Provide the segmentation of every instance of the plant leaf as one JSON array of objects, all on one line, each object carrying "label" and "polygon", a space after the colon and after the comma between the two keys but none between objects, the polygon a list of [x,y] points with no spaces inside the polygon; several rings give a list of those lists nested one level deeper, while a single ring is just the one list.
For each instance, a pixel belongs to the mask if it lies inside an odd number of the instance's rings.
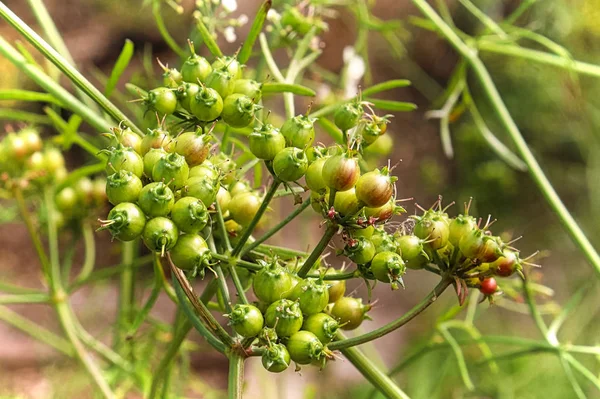
[{"label": "plant leaf", "polygon": [[362,91],[362,95],[366,97],[370,96],[377,93],[390,90],[396,88],[411,86],[411,82],[409,80],[401,79],[397,79],[395,80],[391,80],[374,85]]},{"label": "plant leaf", "polygon": [[134,45],[132,41],[127,38],[123,47],[119,55],[111,72],[108,80],[105,87],[105,93],[106,97],[110,97],[110,96],[116,87],[118,81],[129,64],[133,55],[134,51]]},{"label": "plant leaf", "polygon": [[298,84],[294,84],[273,82],[268,82],[263,84],[262,89],[262,93],[283,93],[287,92],[302,96],[308,96],[313,97],[316,95],[315,91],[307,87]]},{"label": "plant leaf", "polygon": [[383,100],[371,98],[365,98],[365,100],[373,104],[377,108],[384,110],[390,111],[403,112],[412,111],[417,109],[417,105],[412,103],[389,100]]},{"label": "plant leaf", "polygon": [[245,64],[248,60],[250,58],[253,47],[259,35],[263,28],[268,12],[272,5],[272,0],[265,0],[258,11],[249,32],[245,41],[239,53],[237,58],[240,63]]}]

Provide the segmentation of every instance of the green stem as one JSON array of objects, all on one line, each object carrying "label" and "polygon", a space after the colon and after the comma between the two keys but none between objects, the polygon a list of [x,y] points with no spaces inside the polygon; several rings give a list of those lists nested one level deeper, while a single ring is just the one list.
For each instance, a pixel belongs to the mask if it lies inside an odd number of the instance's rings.
[{"label": "green stem", "polygon": [[300,257],[308,257],[309,253],[288,248],[272,245],[265,244],[261,244],[252,252],[256,252],[264,254],[269,254],[274,253],[283,258],[284,259],[288,259]]},{"label": "green stem", "polygon": [[75,281],[79,281],[84,280],[88,278],[92,272],[95,264],[96,253],[95,246],[95,242],[93,230],[90,224],[86,222],[82,226],[82,233],[84,244],[84,261],[80,271]]},{"label": "green stem", "polygon": [[44,275],[48,278],[50,274],[50,263],[38,234],[38,230],[34,225],[23,196],[21,189],[15,186],[13,193],[22,218],[24,221],[29,234],[39,259],[41,264]]},{"label": "green stem", "polygon": [[146,265],[152,261],[154,255],[152,254],[137,258],[133,263],[129,264],[120,264],[115,266],[102,269],[92,272],[85,280],[76,281],[69,287],[68,292],[71,294],[83,286],[93,282],[103,280],[111,277],[118,274],[122,273],[125,269],[130,268],[136,268],[141,267]]},{"label": "green stem", "polygon": [[534,50],[511,44],[503,44],[491,40],[481,39],[476,44],[478,49],[484,51],[511,56],[522,58],[539,63],[545,64],[573,71],[577,73],[594,77],[600,77],[600,66],[579,61],[571,60],[567,58],[545,52]]},{"label": "green stem", "polygon": [[442,279],[432,292],[411,309],[399,318],[373,331],[351,338],[333,342],[328,347],[332,350],[348,348],[368,342],[379,338],[401,327],[406,324],[426,309],[437,300],[438,296],[441,295],[450,284],[450,279]]},{"label": "green stem", "polygon": [[2,292],[10,294],[43,294],[40,290],[24,287],[17,286],[12,284],[0,281],[0,292]]},{"label": "green stem", "polygon": [[234,343],[233,339],[217,321],[203,302],[199,301],[183,272],[179,269],[177,269],[170,261],[171,267],[171,271],[178,284],[183,291],[207,329],[213,333],[220,341],[220,342],[228,347],[232,347]]},{"label": "green stem", "polygon": [[123,122],[138,134],[142,134],[141,130],[117,107],[111,102],[82,75],[76,68],[71,65],[55,50],[7,7],[4,3],[0,2],[0,15],[24,37],[28,41],[60,70],[80,89],[93,100],[117,122]]},{"label": "green stem", "polygon": [[[93,359],[85,349],[77,334],[77,323],[70,305],[68,302],[68,297],[62,286],[62,279],[61,274],[58,247],[58,240],[56,223],[53,218],[48,218],[48,238],[50,254],[50,269],[48,275],[48,280],[52,293],[54,301],[54,305],[59,321],[64,332],[71,344],[75,350],[75,354],[86,370],[105,398],[111,399],[115,397],[101,371]],[[44,188],[44,201],[48,214],[54,213],[53,191],[51,187]]]},{"label": "green stem", "polygon": [[42,293],[36,293],[34,294],[29,294],[7,295],[0,295],[0,305],[15,304],[22,304],[45,303],[50,303],[50,298],[48,294]]},{"label": "green stem", "polygon": [[[476,50],[464,43],[451,27],[444,22],[425,0],[412,0],[425,16],[426,16],[436,25],[439,31],[464,58],[470,65],[488,97],[500,120],[509,134],[523,160],[527,165],[531,176],[550,206],[557,215],[566,230],[592,266],[598,275],[600,275],[600,257],[592,245],[565,206],[544,173],[528,146],[511,116],[483,62],[478,58]],[[584,69],[583,65],[574,63],[582,73],[589,72],[595,76],[600,76],[600,67],[588,65]],[[566,60],[559,65],[568,66],[571,62]],[[545,56],[541,53],[542,59],[548,60],[550,56]],[[524,54],[529,54],[526,50]]]},{"label": "green stem", "polygon": [[257,212],[252,220],[246,228],[240,239],[238,243],[232,252],[232,256],[237,256],[242,250],[245,244],[263,215],[267,208],[281,182],[281,181],[275,177],[261,204]]},{"label": "green stem", "polygon": [[[112,125],[98,115],[86,106],[46,74],[37,66],[32,64],[6,41],[0,36],[0,53],[42,88],[56,97],[65,107],[81,116],[87,122],[98,131],[109,131]],[[4,5],[0,3],[0,11]]]},{"label": "green stem", "polygon": [[136,241],[122,243],[122,252],[121,257],[124,268],[120,276],[118,311],[117,322],[115,328],[114,342],[113,347],[118,348],[122,345],[123,333],[129,329],[132,321],[134,298],[134,269],[132,265],[135,257]]},{"label": "green stem", "polygon": [[23,317],[17,313],[4,306],[0,306],[0,320],[1,320],[20,330],[34,338],[46,344],[60,352],[70,357],[74,357],[75,353],[72,347],[68,341],[39,325]]},{"label": "green stem", "polygon": [[330,224],[325,231],[321,239],[309,256],[305,261],[301,268],[297,273],[299,277],[303,278],[311,271],[315,264],[318,260],[327,247],[331,239],[335,234],[338,228],[336,224]]},{"label": "green stem", "polygon": [[186,55],[185,51],[179,46],[168,31],[162,16],[161,7],[161,0],[154,0],[152,6],[153,15],[158,29],[162,37],[165,42],[180,58],[184,58]]},{"label": "green stem", "polygon": [[244,358],[236,353],[232,353],[229,357],[229,369],[228,382],[229,392],[228,399],[243,399],[244,366]]},{"label": "green stem", "polygon": [[297,216],[310,206],[310,201],[306,200],[300,207],[298,207],[289,215],[283,220],[275,226],[270,229],[262,236],[244,248],[241,252],[241,256],[243,256],[251,251],[274,235],[278,232],[289,223]]},{"label": "green stem", "polygon": [[[47,9],[44,4],[43,0],[28,0],[30,7],[43,31],[51,45],[65,58],[67,62],[76,67],[76,65],[63,39]],[[90,108],[94,111],[95,103],[80,90],[76,88],[77,93],[80,99]]]},{"label": "green stem", "polygon": [[[357,348],[346,348],[341,351],[345,356],[367,380],[383,394],[388,398],[393,399],[399,398],[404,399],[410,399],[408,395],[403,392],[383,371],[376,367],[374,363]],[[338,339],[345,340],[345,336],[339,331],[337,335]]]},{"label": "green stem", "polygon": [[158,389],[162,380],[162,376],[167,370],[177,355],[179,354],[180,348],[192,327],[191,323],[185,318],[182,323],[177,327],[174,335],[167,349],[166,353],[163,354],[160,362],[157,368],[153,373],[152,385],[148,399],[155,399],[158,392]]}]

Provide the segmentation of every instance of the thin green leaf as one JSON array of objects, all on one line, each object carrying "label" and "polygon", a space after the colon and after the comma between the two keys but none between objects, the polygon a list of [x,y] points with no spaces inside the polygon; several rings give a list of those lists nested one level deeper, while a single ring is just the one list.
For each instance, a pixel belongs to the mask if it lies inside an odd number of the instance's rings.
[{"label": "thin green leaf", "polygon": [[201,14],[197,16],[196,24],[197,28],[205,44],[214,57],[222,57],[223,54],[217,43],[215,39],[206,26],[202,20],[203,16]]},{"label": "thin green leaf", "polygon": [[297,84],[284,83],[272,82],[263,83],[262,90],[263,93],[285,93],[287,92],[302,96],[308,96],[313,97],[316,95],[315,91],[307,87]]},{"label": "thin green leaf", "polygon": [[397,79],[395,80],[391,80],[374,85],[362,91],[362,95],[366,97],[382,92],[390,90],[397,88],[406,87],[411,85],[411,82],[409,80],[401,79]]},{"label": "thin green leaf", "polygon": [[458,369],[465,386],[469,391],[473,391],[475,388],[473,383],[470,377],[466,363],[461,349],[459,344],[454,338],[444,327],[440,326],[439,329],[440,332],[443,336],[450,346],[456,358],[458,365]]},{"label": "thin green leaf", "polygon": [[268,12],[272,5],[272,0],[265,0],[258,11],[249,32],[245,41],[238,55],[238,61],[243,64],[247,62],[251,55],[252,50],[257,39],[259,35],[263,28]]},{"label": "thin green leaf", "polygon": [[576,308],[577,308],[587,293],[592,287],[595,282],[594,280],[590,280],[587,284],[585,284],[576,291],[571,297],[567,303],[563,308],[561,312],[551,323],[548,330],[550,334],[556,337],[558,331],[571,312]]},{"label": "thin green leaf", "polygon": [[51,123],[50,119],[46,116],[20,110],[8,108],[0,108],[0,120],[19,121],[46,125],[50,125]]},{"label": "thin green leaf", "polygon": [[174,39],[167,30],[164,20],[162,16],[161,7],[161,0],[154,0],[152,6],[153,15],[158,29],[163,39],[172,50],[180,57],[185,57],[185,51],[178,45]]},{"label": "thin green leaf", "polygon": [[146,96],[147,92],[147,91],[134,84],[130,83],[126,83],[125,87],[127,91],[133,95],[142,97]]},{"label": "thin green leaf", "polygon": [[50,94],[41,92],[32,91],[16,89],[8,89],[4,90],[0,90],[0,100],[19,101],[44,102],[58,105],[62,107],[62,103]]},{"label": "thin green leaf", "polygon": [[413,103],[404,102],[389,100],[383,100],[371,98],[365,98],[365,100],[373,104],[377,108],[383,110],[400,112],[404,112],[413,111],[417,109],[417,105]]},{"label": "thin green leaf", "polygon": [[330,137],[332,137],[335,142],[339,144],[344,144],[344,140],[342,132],[337,128],[333,122],[324,117],[317,118],[317,122]]},{"label": "thin green leaf", "polygon": [[571,385],[573,390],[577,396],[578,399],[585,399],[587,396],[583,391],[572,370],[571,366],[567,360],[564,356],[560,356],[561,364],[569,382]]},{"label": "thin green leaf", "polygon": [[437,26],[434,23],[427,19],[422,17],[414,16],[409,16],[408,21],[413,25],[420,28],[430,31],[434,32],[438,30]]},{"label": "thin green leaf", "polygon": [[125,43],[117,60],[111,72],[108,80],[105,87],[105,94],[108,99],[116,87],[118,81],[130,62],[134,52],[134,45],[132,41],[126,38]]}]

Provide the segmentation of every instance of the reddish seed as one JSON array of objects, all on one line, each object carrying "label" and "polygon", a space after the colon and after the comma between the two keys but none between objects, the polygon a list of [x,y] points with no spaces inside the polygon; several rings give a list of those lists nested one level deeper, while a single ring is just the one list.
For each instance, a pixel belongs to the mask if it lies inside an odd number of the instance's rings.
[{"label": "reddish seed", "polygon": [[497,290],[498,286],[496,280],[492,277],[484,279],[481,283],[480,290],[484,295],[490,295],[494,294]]}]

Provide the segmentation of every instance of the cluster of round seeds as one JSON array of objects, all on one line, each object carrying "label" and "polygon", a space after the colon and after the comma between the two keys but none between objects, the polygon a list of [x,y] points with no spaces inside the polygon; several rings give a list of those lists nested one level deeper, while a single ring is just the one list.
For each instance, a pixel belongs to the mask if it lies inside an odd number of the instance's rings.
[{"label": "cluster of round seeds", "polygon": [[203,125],[217,120],[221,120],[230,126],[236,128],[246,127],[254,120],[255,114],[261,107],[258,103],[262,97],[261,84],[251,79],[243,79],[243,66],[233,57],[224,56],[218,58],[211,63],[205,58],[195,53],[191,45],[192,53],[182,64],[180,70],[163,66],[164,72],[163,79],[165,86],[149,90],[143,98],[144,103],[149,111],[156,112],[160,117],[178,112],[192,123]]}]

